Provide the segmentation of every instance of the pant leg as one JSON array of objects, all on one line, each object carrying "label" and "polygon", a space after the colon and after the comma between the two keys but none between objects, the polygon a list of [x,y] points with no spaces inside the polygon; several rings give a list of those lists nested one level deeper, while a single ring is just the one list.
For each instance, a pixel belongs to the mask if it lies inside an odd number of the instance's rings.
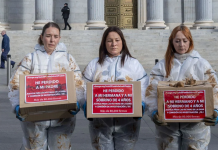
[{"label": "pant leg", "polygon": [[141,120],[136,120],[132,118],[116,118],[115,121],[115,131],[113,135],[114,139],[115,150],[133,150],[136,142],[137,142],[139,134],[140,128]]},{"label": "pant leg", "polygon": [[68,22],[69,17],[68,19],[67,17],[67,25],[70,29],[71,27]]},{"label": "pant leg", "polygon": [[179,130],[179,123],[168,123],[169,126],[156,126],[156,141],[158,149],[159,150],[180,150],[181,144],[181,138],[182,134]]},{"label": "pant leg", "polygon": [[112,135],[113,129],[113,118],[96,118],[89,122],[89,129],[91,140],[91,142],[93,150],[114,150],[114,144]]},{"label": "pant leg", "polygon": [[181,130],[183,134],[182,143],[182,148],[180,149],[189,150],[207,150],[210,141],[211,135],[211,131],[209,126],[205,126],[204,123],[188,123],[190,124],[185,123],[187,124],[182,124],[182,126]]},{"label": "pant leg", "polygon": [[72,145],[72,140],[73,132],[75,128],[76,121],[76,117],[72,117],[72,118],[63,119],[59,119],[59,121],[55,123],[51,123],[51,127],[49,127],[48,132],[48,150],[71,150],[73,146]]},{"label": "pant leg", "polygon": [[48,121],[43,121],[39,122],[20,122],[21,124],[22,129],[24,134],[23,141],[23,145],[24,149],[44,150],[47,150],[47,127],[49,126],[50,122]]},{"label": "pant leg", "polygon": [[7,57],[7,53],[6,55],[3,53],[1,55],[1,68],[5,68],[5,61],[7,60],[6,56]]}]

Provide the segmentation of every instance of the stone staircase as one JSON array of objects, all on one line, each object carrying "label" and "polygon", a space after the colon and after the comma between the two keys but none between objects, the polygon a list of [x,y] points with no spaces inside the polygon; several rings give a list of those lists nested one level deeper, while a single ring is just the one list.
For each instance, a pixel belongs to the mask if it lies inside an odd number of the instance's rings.
[{"label": "stone staircase", "polygon": [[[131,53],[133,57],[137,58],[144,67],[147,73],[149,73],[154,65],[156,59],[163,59],[165,53],[167,48],[168,43],[168,39],[170,35],[171,30],[123,30],[127,44]],[[61,42],[64,42],[70,52],[76,60],[82,70],[90,61],[98,56],[98,51],[102,36],[103,31],[99,30],[72,30],[70,31],[61,31]],[[212,66],[215,70],[218,70],[218,30],[191,30],[194,41],[195,49],[200,53],[202,57],[209,61]],[[38,37],[42,31],[8,31],[7,34],[9,35],[11,42],[11,49],[10,54],[12,55],[12,59],[18,62],[27,54],[34,51],[34,47],[37,42]]]}]

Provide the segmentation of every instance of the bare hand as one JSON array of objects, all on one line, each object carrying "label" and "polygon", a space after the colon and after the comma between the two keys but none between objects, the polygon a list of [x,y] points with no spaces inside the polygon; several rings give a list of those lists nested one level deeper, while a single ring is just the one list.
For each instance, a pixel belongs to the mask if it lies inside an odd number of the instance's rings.
[{"label": "bare hand", "polygon": [[4,52],[4,49],[2,49],[2,52]]}]

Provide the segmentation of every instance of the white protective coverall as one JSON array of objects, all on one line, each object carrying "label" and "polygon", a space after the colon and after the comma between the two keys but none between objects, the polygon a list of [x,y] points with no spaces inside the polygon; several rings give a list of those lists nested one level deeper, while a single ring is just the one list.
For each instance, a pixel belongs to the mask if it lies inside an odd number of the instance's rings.
[{"label": "white protective coverall", "polygon": [[[192,78],[196,80],[206,80],[213,84],[214,90],[214,107],[218,109],[218,92],[217,77],[215,72],[207,61],[201,57],[197,51],[192,50],[185,61],[182,64],[178,59],[174,58],[173,61],[173,66],[171,70],[170,76],[166,79],[165,61],[164,59],[155,65],[152,70],[150,76],[150,83],[146,91],[146,104],[148,107],[148,111],[150,117],[152,112],[157,109],[157,89],[158,81],[181,81],[186,79],[184,78]],[[159,150],[187,150],[191,149],[196,150],[206,150],[210,141],[210,137],[211,135],[209,126],[205,126],[203,122],[199,123],[168,123],[168,126],[156,126],[156,137],[157,145]]]},{"label": "white protective coverall", "polygon": [[[97,118],[90,121],[89,128],[91,140],[92,145],[93,149],[100,150],[132,150],[138,138],[141,120],[136,120],[132,118]],[[119,80],[122,81],[141,81],[141,85],[142,101],[145,102],[145,91],[148,85],[148,77],[144,69],[137,59],[128,57],[126,56],[125,63],[124,61],[124,66],[121,67],[121,55],[112,58],[106,57],[103,64],[101,66],[98,62],[98,58],[94,59],[88,64],[83,73],[83,78],[85,82],[114,82]]]},{"label": "white protective coverall", "polygon": [[[15,111],[15,107],[19,104],[19,74],[29,74],[42,73],[55,72],[74,71],[74,76],[76,87],[77,101],[84,100],[84,84],[80,70],[75,60],[67,51],[66,47],[63,43],[59,43],[54,51],[51,55],[48,55],[45,50],[44,47],[37,44],[35,47],[35,52],[27,54],[24,58],[20,63],[15,73],[12,77],[10,81],[9,87],[10,91],[8,95],[11,103],[13,111]],[[20,122],[24,135],[23,139],[23,143],[25,150],[71,150],[71,142],[72,134],[74,130],[76,121],[76,116],[66,119],[50,120],[34,122]]]}]

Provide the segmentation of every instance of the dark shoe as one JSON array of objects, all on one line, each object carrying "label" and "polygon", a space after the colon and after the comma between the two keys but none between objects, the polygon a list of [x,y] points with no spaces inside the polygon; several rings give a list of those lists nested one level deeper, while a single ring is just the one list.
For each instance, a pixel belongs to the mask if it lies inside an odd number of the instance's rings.
[{"label": "dark shoe", "polygon": [[65,28],[61,30],[66,30],[66,28]]},{"label": "dark shoe", "polygon": [[6,68],[0,67],[0,69],[4,69]]},{"label": "dark shoe", "polygon": [[71,27],[69,27],[69,30],[71,30]]},{"label": "dark shoe", "polygon": [[14,68],[16,61],[12,66],[12,68]]}]

